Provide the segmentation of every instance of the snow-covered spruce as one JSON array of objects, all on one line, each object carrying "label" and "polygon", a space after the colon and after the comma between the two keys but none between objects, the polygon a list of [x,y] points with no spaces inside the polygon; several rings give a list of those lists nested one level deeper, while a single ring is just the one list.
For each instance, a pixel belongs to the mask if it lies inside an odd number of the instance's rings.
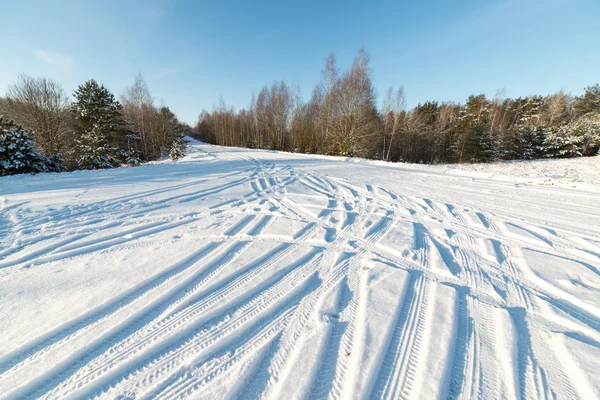
[{"label": "snow-covered spruce", "polygon": [[570,157],[591,156],[597,154],[600,147],[600,119],[589,117],[578,119],[566,125],[561,126],[555,129],[550,131],[545,141],[545,147],[547,152],[547,156],[554,157]]},{"label": "snow-covered spruce", "polygon": [[15,124],[12,120],[4,118],[0,116],[0,175],[9,175],[23,173],[56,172],[62,169],[60,162],[56,157],[52,159],[44,156],[35,148],[34,143],[31,137],[31,132],[20,125]]},{"label": "snow-covered spruce", "polygon": [[187,142],[182,138],[178,138],[173,141],[170,151],[170,155],[171,159],[176,160],[181,158],[186,155],[187,149]]}]

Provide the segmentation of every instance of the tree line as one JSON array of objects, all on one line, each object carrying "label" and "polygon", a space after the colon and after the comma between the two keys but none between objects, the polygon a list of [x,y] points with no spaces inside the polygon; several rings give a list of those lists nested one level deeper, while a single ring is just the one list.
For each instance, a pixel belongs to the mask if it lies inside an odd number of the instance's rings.
[{"label": "tree line", "polygon": [[350,69],[346,71],[339,70],[334,53],[328,56],[321,72],[321,79],[308,101],[302,101],[299,89],[281,81],[262,88],[256,97],[253,93],[249,107],[237,111],[226,105],[222,98],[210,113],[205,110],[200,113],[195,131],[198,138],[213,144],[320,154],[336,155],[396,161],[423,163],[484,162],[503,160],[588,156],[597,154],[600,147],[600,85],[587,87],[583,95],[574,97],[561,91],[547,96],[535,95],[513,99],[506,98],[501,91],[491,99],[482,94],[469,96],[465,104],[428,101],[409,110],[405,109],[405,95],[402,87],[389,89],[385,94],[382,107],[377,106],[377,96],[373,84],[368,54],[361,48]]},{"label": "tree line", "polygon": [[88,80],[76,89],[71,101],[59,83],[47,78],[21,75],[14,84],[9,86],[5,97],[0,97],[0,175],[35,172],[109,168],[124,165],[137,165],[142,162],[159,159],[168,156],[175,158],[181,157],[186,149],[181,134],[192,131],[190,127],[180,122],[172,111],[164,105],[156,106],[144,78],[140,73],[135,79],[134,83],[123,92],[120,101],[105,87],[94,80]]}]

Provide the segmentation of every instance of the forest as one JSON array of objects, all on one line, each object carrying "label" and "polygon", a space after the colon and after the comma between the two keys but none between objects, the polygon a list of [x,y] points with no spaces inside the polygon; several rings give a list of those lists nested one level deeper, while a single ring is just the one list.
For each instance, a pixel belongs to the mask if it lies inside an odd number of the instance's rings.
[{"label": "forest", "polygon": [[534,95],[510,99],[501,90],[491,99],[482,94],[469,96],[465,103],[427,101],[409,110],[405,109],[405,94],[402,86],[388,88],[380,104],[373,83],[369,54],[361,47],[350,69],[344,71],[339,68],[334,53],[329,55],[321,72],[321,78],[308,101],[303,100],[299,89],[282,81],[263,88],[251,98],[249,107],[237,111],[221,98],[211,112],[203,110],[194,129],[179,120],[166,105],[157,106],[142,75],[138,75],[131,86],[124,90],[119,100],[105,87],[94,80],[89,80],[78,87],[70,99],[59,83],[48,78],[21,75],[0,100],[0,175],[84,169],[95,169],[138,164],[167,157],[178,158],[185,154],[186,145],[183,136],[187,134],[209,143],[221,145],[416,163],[464,163],[559,157],[564,158],[596,155],[600,148],[600,85],[588,86],[581,96],[573,96],[562,91],[549,95]]},{"label": "forest", "polygon": [[299,89],[283,82],[276,82],[261,89],[257,96],[253,94],[249,107],[236,111],[221,99],[211,112],[201,111],[195,133],[199,139],[218,145],[245,147],[418,163],[452,163],[545,158],[590,156],[597,154],[600,147],[600,85],[588,86],[581,96],[574,97],[562,91],[548,96],[533,95],[514,99],[505,97],[501,90],[491,99],[482,94],[469,96],[465,103],[427,101],[409,110],[405,110],[405,94],[402,86],[389,89],[384,95],[382,105],[378,107],[377,94],[373,86],[369,55],[361,48],[350,69],[346,71],[339,70],[334,53],[328,55],[321,73],[321,80],[314,90],[308,102],[302,100]]},{"label": "forest", "polygon": [[137,165],[141,163],[166,157],[179,158],[185,153],[185,143],[181,134],[191,131],[190,127],[180,122],[167,106],[156,106],[144,78],[140,73],[131,86],[124,90],[120,101],[105,87],[94,80],[88,80],[77,88],[70,99],[60,84],[50,78],[22,75],[7,89],[5,97],[0,97],[0,176],[22,173],[51,172],[69,171],[80,169],[100,169],[128,165]]}]

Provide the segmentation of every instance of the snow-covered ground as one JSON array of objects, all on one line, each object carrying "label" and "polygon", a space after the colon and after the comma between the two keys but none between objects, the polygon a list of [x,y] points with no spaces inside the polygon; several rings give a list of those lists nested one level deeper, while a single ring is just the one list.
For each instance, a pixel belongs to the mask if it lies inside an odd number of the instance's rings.
[{"label": "snow-covered ground", "polygon": [[177,163],[166,162],[135,168],[0,178],[0,398],[227,398],[538,398],[598,398],[600,394],[600,205],[599,158],[473,166],[426,166],[391,164],[219,147],[194,142],[191,154]]}]

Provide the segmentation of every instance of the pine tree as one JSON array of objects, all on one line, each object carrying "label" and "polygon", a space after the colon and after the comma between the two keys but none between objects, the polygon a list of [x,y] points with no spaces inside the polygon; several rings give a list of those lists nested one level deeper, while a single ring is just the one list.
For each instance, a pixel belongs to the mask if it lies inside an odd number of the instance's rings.
[{"label": "pine tree", "polygon": [[514,142],[514,154],[515,158],[529,160],[539,158],[544,155],[544,145],[547,135],[546,130],[542,127],[524,127],[515,133]]},{"label": "pine tree", "polygon": [[482,162],[490,161],[498,157],[498,142],[497,135],[489,129],[488,123],[483,122],[476,122],[471,128],[464,147],[464,151],[465,161]]},{"label": "pine tree", "polygon": [[113,138],[113,144],[117,149],[117,159],[120,163],[132,166],[138,166],[141,162],[141,137],[139,132],[133,129],[131,121],[124,121],[124,125],[115,131]]},{"label": "pine tree", "polygon": [[102,169],[111,168],[117,166],[119,162],[118,158],[119,150],[109,146],[106,136],[99,126],[95,125],[89,130],[82,132],[79,138],[76,139],[76,143],[77,153],[76,162],[79,169]]},{"label": "pine tree", "polygon": [[505,158],[510,159],[533,159],[541,157],[544,153],[543,149],[543,145],[546,138],[546,130],[542,125],[542,113],[544,105],[544,99],[540,96],[532,96],[524,98],[519,98],[515,100],[516,120],[512,129],[512,134],[505,138],[503,145]]},{"label": "pine tree", "polygon": [[125,124],[121,115],[122,106],[115,98],[113,94],[94,80],[89,80],[77,88],[74,94],[76,99],[72,106],[71,110],[74,114],[79,126],[75,149],[75,161],[78,168],[89,169],[110,168],[127,161],[132,153],[132,148],[123,147],[123,137],[126,132],[123,128]]},{"label": "pine tree", "polygon": [[170,151],[170,155],[171,159],[176,160],[181,158],[186,155],[187,149],[187,142],[182,138],[176,138],[172,143]]},{"label": "pine tree", "polygon": [[476,161],[474,162],[486,161],[494,157],[497,151],[494,136],[490,130],[490,123],[489,119],[490,111],[489,104],[484,94],[477,96],[469,96],[465,105],[459,112],[457,131],[458,129],[458,134],[452,146],[455,157],[459,162],[466,161]]},{"label": "pine tree", "polygon": [[0,115],[0,175],[9,175],[23,173],[56,172],[63,170],[59,160],[46,158],[35,148],[33,140],[31,138],[32,132],[23,128],[21,125],[16,125],[12,120],[4,119]]},{"label": "pine tree", "polygon": [[591,118],[581,118],[566,125],[561,126],[551,130],[546,139],[544,145],[548,157],[560,157],[565,158],[570,157],[591,156],[597,154],[600,148],[600,120]]},{"label": "pine tree", "polygon": [[165,157],[170,155],[175,141],[182,140],[177,130],[178,128],[178,120],[174,113],[167,107],[161,107],[156,116],[155,121],[156,119],[153,145],[154,149],[154,153],[156,153],[158,157]]},{"label": "pine tree", "polygon": [[583,96],[576,98],[573,104],[573,108],[575,113],[579,116],[587,115],[595,113],[600,113],[600,83],[595,85],[587,87]]}]

